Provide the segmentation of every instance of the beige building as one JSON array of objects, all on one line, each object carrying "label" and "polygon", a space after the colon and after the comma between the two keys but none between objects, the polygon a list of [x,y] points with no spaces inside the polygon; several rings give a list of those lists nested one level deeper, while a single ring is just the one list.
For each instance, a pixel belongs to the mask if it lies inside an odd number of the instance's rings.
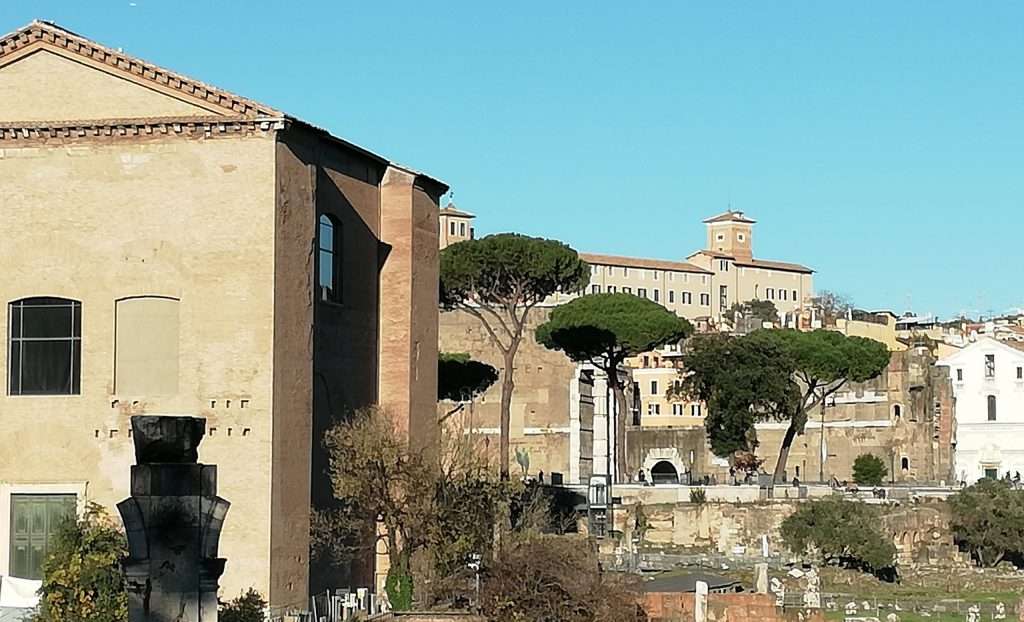
[{"label": "beige building", "polygon": [[712,292],[712,315],[717,319],[734,304],[754,300],[770,300],[786,319],[783,325],[795,327],[800,312],[806,307],[813,292],[813,270],[799,264],[753,258],[753,226],[756,222],[740,212],[732,210],[705,220],[707,227],[707,247],[687,257],[690,262],[713,273]]},{"label": "beige building", "polygon": [[[109,508],[129,495],[129,466],[134,462],[129,417],[142,413],[203,416],[208,425],[199,460],[219,466],[219,493],[231,503],[219,551],[228,561],[221,587],[228,597],[254,586],[276,606],[304,603],[310,590],[309,521],[311,505],[324,506],[332,501],[319,437],[327,427],[353,409],[380,402],[414,440],[430,439],[435,428],[438,277],[438,201],[445,184],[398,165],[268,106],[201,83],[43,22],[35,22],[0,40],[0,212],[4,225],[0,251],[3,349],[0,364],[7,386],[0,399],[6,450],[0,454],[0,575],[38,576],[55,520],[68,508],[95,501]],[[315,573],[314,588],[345,585],[325,570]]]},{"label": "beige building", "polygon": [[475,238],[475,232],[472,221],[475,217],[474,215],[457,209],[453,202],[449,202],[439,213],[439,241],[441,249],[458,242]]}]

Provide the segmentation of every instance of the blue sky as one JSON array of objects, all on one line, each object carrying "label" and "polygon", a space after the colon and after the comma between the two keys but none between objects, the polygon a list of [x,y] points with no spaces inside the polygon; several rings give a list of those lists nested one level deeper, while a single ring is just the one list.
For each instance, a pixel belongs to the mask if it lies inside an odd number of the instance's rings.
[{"label": "blue sky", "polygon": [[759,257],[805,263],[817,269],[816,286],[846,293],[863,307],[940,313],[1004,311],[1024,305],[1022,232],[1024,220],[1024,3],[919,1],[807,2],[363,2],[304,0],[298,2],[146,0],[6,0],[0,4],[0,30],[11,31],[34,18],[51,19],[87,37],[278,107],[400,162],[428,171],[451,184],[459,207],[477,213],[479,233],[513,230],[563,239],[579,250],[677,259],[704,245],[703,218],[732,206],[756,218],[755,252]]}]

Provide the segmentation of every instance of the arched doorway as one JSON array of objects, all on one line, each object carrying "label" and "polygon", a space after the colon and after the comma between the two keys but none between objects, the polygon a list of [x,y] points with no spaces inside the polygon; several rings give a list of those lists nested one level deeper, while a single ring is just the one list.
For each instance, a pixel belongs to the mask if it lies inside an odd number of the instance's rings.
[{"label": "arched doorway", "polygon": [[668,461],[663,460],[656,463],[651,469],[651,479],[654,484],[679,484],[678,472],[675,467]]}]

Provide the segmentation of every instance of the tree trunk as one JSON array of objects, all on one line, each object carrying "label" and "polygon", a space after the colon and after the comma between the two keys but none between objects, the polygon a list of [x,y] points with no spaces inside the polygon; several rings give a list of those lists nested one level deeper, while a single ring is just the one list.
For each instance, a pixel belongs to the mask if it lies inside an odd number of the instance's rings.
[{"label": "tree trunk", "polygon": [[511,401],[514,388],[514,363],[518,344],[514,344],[504,355],[504,368],[502,378],[502,383],[500,409],[500,432],[499,447],[500,459],[499,464],[501,481],[508,481],[510,470],[509,466],[510,462],[509,450],[510,446],[510,419]]},{"label": "tree trunk", "polygon": [[773,476],[773,483],[784,483],[786,466],[791,447],[798,433],[801,429],[803,424],[801,420],[805,418],[805,414],[801,416],[792,418],[786,432],[781,445],[779,455]]},{"label": "tree trunk", "polygon": [[[629,476],[626,457],[626,421],[629,416],[624,389],[617,375],[617,367],[607,371],[609,385],[612,391],[619,415],[615,419],[615,437],[614,458],[618,483],[629,482]],[[612,409],[608,407],[608,416],[612,416]]]}]

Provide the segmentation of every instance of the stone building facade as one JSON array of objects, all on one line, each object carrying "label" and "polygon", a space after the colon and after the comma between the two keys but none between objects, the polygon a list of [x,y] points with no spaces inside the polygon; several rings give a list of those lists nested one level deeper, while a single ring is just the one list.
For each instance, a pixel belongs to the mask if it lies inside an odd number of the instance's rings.
[{"label": "stone building facade", "polygon": [[[880,376],[864,383],[852,384],[834,395],[824,408],[824,439],[822,435],[822,410],[810,413],[805,432],[795,440],[788,460],[787,479],[796,477],[802,481],[818,481],[823,474],[825,480],[853,481],[853,462],[860,454],[873,454],[883,460],[893,482],[936,483],[953,481],[952,465],[953,453],[951,430],[952,395],[950,381],[944,369],[935,366],[935,356],[927,348],[916,348],[902,352],[893,352],[890,364]],[[759,444],[757,452],[770,468],[775,463],[786,423],[757,425]]]},{"label": "stone building facade", "polygon": [[128,496],[132,446],[129,417],[139,414],[188,415],[207,419],[201,461],[219,466],[219,493],[232,503],[220,549],[229,562],[221,584],[228,595],[255,587],[275,605],[305,602],[310,589],[309,508],[332,501],[319,435],[350,410],[381,403],[411,439],[429,441],[435,430],[439,197],[447,188],[439,181],[398,165],[263,104],[215,88],[83,38],[51,24],[36,22],[0,40],[0,212],[3,228],[0,332],[7,341],[0,358],[6,389],[0,396],[0,414],[8,447],[0,456],[0,573],[37,576],[51,531],[20,519],[40,512],[54,521],[64,509],[95,501],[108,507]]},{"label": "stone building facade", "polygon": [[[595,370],[575,364],[561,352],[548,349],[536,342],[533,331],[549,317],[551,307],[537,307],[531,314],[523,341],[518,353],[515,372],[515,388],[511,405],[510,445],[513,456],[517,449],[530,455],[528,475],[534,476],[543,471],[547,482],[560,478],[565,483],[586,483],[594,472],[595,400],[605,401],[604,395],[595,395]],[[447,311],[440,314],[440,351],[464,353],[503,372],[503,359],[478,319],[463,311]],[[459,422],[463,433],[483,441],[496,460],[500,427],[500,404],[501,384],[500,380],[464,409]],[[603,441],[606,425],[601,422],[598,434]],[[518,468],[513,460],[510,467],[515,474]],[[442,402],[439,409],[450,407]]]}]

